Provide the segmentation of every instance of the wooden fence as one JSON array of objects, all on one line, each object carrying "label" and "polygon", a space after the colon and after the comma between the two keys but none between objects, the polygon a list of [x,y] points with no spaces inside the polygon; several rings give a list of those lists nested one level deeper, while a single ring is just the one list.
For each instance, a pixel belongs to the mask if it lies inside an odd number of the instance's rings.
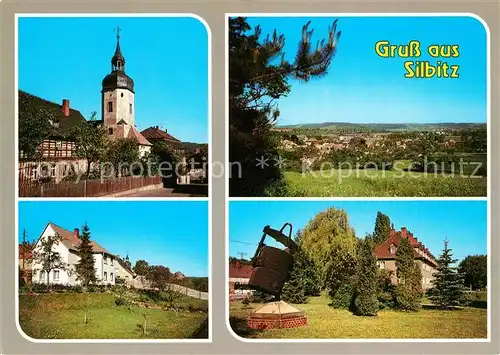
[{"label": "wooden fence", "polygon": [[147,177],[139,176],[141,177],[124,177],[113,179],[84,180],[76,182],[66,182],[54,183],[56,182],[40,183],[23,180],[19,180],[19,197],[98,197],[126,191],[151,185],[161,184],[163,179],[159,176]]}]

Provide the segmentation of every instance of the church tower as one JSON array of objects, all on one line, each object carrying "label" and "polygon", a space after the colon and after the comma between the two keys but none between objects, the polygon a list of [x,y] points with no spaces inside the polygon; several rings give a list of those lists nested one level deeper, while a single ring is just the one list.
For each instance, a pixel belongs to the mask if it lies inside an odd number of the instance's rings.
[{"label": "church tower", "polygon": [[116,28],[117,40],[115,52],[111,60],[111,73],[106,76],[102,82],[102,103],[101,107],[102,113],[102,119],[104,124],[108,130],[108,134],[115,138],[124,138],[129,137],[129,132],[134,130],[134,113],[135,109],[134,102],[134,83],[132,79],[125,74],[125,59],[121,52],[120,45],[120,28]]}]

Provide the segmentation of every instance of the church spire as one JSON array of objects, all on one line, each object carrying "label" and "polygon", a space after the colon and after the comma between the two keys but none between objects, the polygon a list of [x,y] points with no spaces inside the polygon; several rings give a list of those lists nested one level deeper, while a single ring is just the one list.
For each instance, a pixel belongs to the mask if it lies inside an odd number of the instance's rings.
[{"label": "church spire", "polygon": [[125,70],[125,59],[122,54],[121,52],[120,45],[120,35],[121,29],[117,26],[116,30],[115,28],[116,33],[117,41],[115,52],[113,57],[112,58],[111,62],[112,66],[112,71],[120,71],[124,72]]}]

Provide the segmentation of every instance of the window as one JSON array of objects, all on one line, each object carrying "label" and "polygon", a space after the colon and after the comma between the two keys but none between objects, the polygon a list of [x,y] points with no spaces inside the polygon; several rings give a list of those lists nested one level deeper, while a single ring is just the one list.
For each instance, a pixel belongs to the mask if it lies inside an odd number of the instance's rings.
[{"label": "window", "polygon": [[110,281],[113,281],[113,273],[110,273]]},{"label": "window", "polygon": [[41,270],[39,280],[42,281],[45,279],[45,271],[43,270]]},{"label": "window", "polygon": [[51,167],[51,176],[56,176],[56,166],[54,163]]},{"label": "window", "polygon": [[110,258],[110,265],[113,266],[114,264],[113,258]]},{"label": "window", "polygon": [[125,96],[123,95],[125,94],[121,93],[121,97]]},{"label": "window", "polygon": [[108,110],[106,111],[110,112],[113,112],[113,103],[114,102],[110,101],[108,103]]},{"label": "window", "polygon": [[104,272],[104,281],[107,281],[107,272]]},{"label": "window", "polygon": [[108,128],[108,133],[109,135],[113,135],[113,128]]},{"label": "window", "polygon": [[107,266],[107,256],[103,256],[105,266],[106,264]]},{"label": "window", "polygon": [[129,107],[129,113],[132,114],[132,105],[130,102]]},{"label": "window", "polygon": [[55,281],[59,280],[59,270],[54,270],[53,273],[53,278]]},{"label": "window", "polygon": [[60,141],[56,141],[55,146],[57,150],[61,149],[62,147],[62,142]]}]

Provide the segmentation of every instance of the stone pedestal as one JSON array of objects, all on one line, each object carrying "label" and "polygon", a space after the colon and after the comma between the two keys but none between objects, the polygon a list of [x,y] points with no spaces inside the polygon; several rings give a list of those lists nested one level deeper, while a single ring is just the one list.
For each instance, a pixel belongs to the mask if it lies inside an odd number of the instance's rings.
[{"label": "stone pedestal", "polygon": [[307,325],[307,319],[305,312],[294,307],[283,301],[276,301],[267,303],[255,309],[248,318],[248,327],[252,329],[267,329],[288,328],[292,328]]}]

